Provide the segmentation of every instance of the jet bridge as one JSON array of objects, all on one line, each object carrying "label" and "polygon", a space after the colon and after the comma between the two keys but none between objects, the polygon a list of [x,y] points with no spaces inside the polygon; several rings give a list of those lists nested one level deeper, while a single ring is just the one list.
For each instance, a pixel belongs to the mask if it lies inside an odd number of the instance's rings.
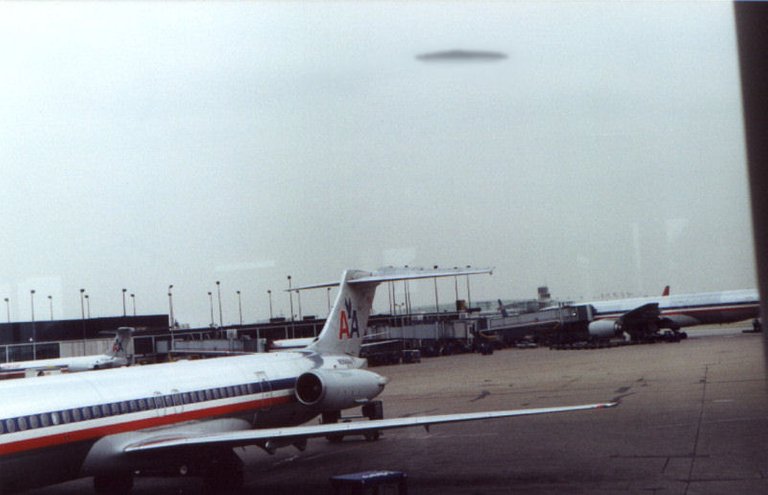
[{"label": "jet bridge", "polygon": [[521,340],[527,336],[532,336],[540,342],[549,342],[552,336],[577,327],[583,327],[588,324],[592,317],[591,307],[587,305],[565,305],[546,308],[536,312],[516,314],[487,319],[484,331],[496,333],[508,344]]}]

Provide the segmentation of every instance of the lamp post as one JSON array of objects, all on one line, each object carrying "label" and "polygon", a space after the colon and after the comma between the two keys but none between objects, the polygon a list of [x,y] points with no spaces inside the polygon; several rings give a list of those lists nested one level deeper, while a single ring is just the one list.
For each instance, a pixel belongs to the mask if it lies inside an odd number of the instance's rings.
[{"label": "lamp post", "polygon": [[5,296],[4,300],[6,304],[7,314],[7,320],[9,324],[11,322],[10,315],[10,311],[9,298]]},{"label": "lamp post", "polygon": [[135,295],[136,294],[132,293],[130,295],[132,301],[133,313],[134,318],[136,315],[136,308],[135,299]]},{"label": "lamp post", "polygon": [[303,317],[302,311],[301,300],[300,294],[301,294],[299,290],[296,290],[298,303],[298,312],[299,320],[301,321]]},{"label": "lamp post", "polygon": [[221,296],[220,285],[220,281],[216,281],[217,291],[218,295],[219,313],[219,326],[223,328],[223,318],[222,305]]},{"label": "lamp post", "polygon": [[[455,293],[455,301],[458,301],[459,298],[458,293],[458,275],[455,275],[454,277]],[[458,270],[458,267],[454,267],[454,270]]]},{"label": "lamp post", "polygon": [[[436,277],[432,279],[434,283],[435,301],[436,313],[439,313],[439,303],[438,298],[437,281],[437,277]],[[436,271],[438,269],[438,265],[434,265],[433,267]]]},{"label": "lamp post", "polygon": [[34,305],[34,298],[35,290],[31,288],[30,292],[31,302],[31,312],[32,332],[33,356],[33,360],[36,359],[36,328],[35,324]]},{"label": "lamp post", "polygon": [[85,301],[86,305],[87,317],[89,319],[91,319],[91,314],[90,301],[89,294],[85,294]]},{"label": "lamp post", "polygon": [[50,316],[50,320],[53,321],[53,310],[52,299],[52,295],[48,295],[47,297],[49,301]]},{"label": "lamp post", "polygon": [[210,327],[212,328],[215,326],[214,317],[213,302],[212,297],[212,293],[213,292],[209,291],[207,293],[209,297],[210,312],[210,316],[211,320]]},{"label": "lamp post", "polygon": [[330,308],[331,310],[330,301],[330,294],[331,288],[329,287],[327,287],[327,307],[329,317],[330,315]]},{"label": "lamp post", "polygon": [[173,284],[171,284],[168,288],[169,306],[169,310],[170,314],[169,315],[170,319],[169,326],[169,330],[172,330],[175,325],[174,311],[173,308],[172,294]]},{"label": "lamp post", "polygon": [[273,314],[272,299],[272,293],[271,289],[269,290],[267,290],[269,303],[269,308],[270,322],[273,318]]},{"label": "lamp post", "polygon": [[122,290],[122,295],[123,313],[123,317],[125,317],[127,316],[126,307],[126,298],[125,300],[127,290],[128,289],[124,288]]},{"label": "lamp post", "polygon": [[[470,281],[469,274],[466,275],[467,295],[467,299],[468,309],[472,308],[471,307],[471,302]],[[472,267],[468,264],[465,268],[469,269]]]},{"label": "lamp post", "polygon": [[238,297],[239,318],[239,321],[241,328],[243,324],[242,310],[241,295],[241,291],[237,289],[236,293]]},{"label": "lamp post", "polygon": [[294,315],[293,306],[291,280],[291,275],[287,275],[288,284],[288,288],[290,305],[291,317],[291,338],[295,337]]},{"label": "lamp post", "polygon": [[83,338],[83,355],[87,354],[86,353],[86,337],[85,322],[84,299],[83,301],[85,289],[81,287],[80,291],[81,309],[82,336]]}]

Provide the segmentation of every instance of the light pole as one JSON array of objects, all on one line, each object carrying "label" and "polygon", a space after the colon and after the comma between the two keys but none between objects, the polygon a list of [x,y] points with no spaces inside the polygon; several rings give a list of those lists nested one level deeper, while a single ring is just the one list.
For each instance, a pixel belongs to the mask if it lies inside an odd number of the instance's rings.
[{"label": "light pole", "polygon": [[135,299],[135,295],[136,294],[132,293],[130,295],[132,301],[133,313],[134,318],[136,315],[136,308]]},{"label": "light pole", "polygon": [[173,331],[172,330],[175,325],[174,311],[173,308],[172,294],[173,284],[172,284],[168,286],[169,308],[170,313],[169,315],[170,319],[169,326],[169,330]]},{"label": "light pole", "polygon": [[301,299],[300,294],[301,294],[299,290],[296,290],[298,303],[298,312],[299,320],[301,321],[303,316],[302,314]]},{"label": "light pole", "polygon": [[295,337],[294,314],[293,308],[291,280],[291,275],[287,275],[288,284],[288,288],[290,305],[291,317],[291,338]]},{"label": "light pole", "polygon": [[[439,313],[439,303],[438,298],[437,281],[437,277],[436,277],[432,279],[434,283],[435,301],[436,313]],[[437,270],[438,269],[438,265],[434,265],[433,269]]]},{"label": "light pole", "polygon": [[31,302],[31,309],[32,331],[33,357],[33,360],[36,359],[36,328],[35,324],[34,305],[34,298],[35,290],[31,288],[30,292]]},{"label": "light pole", "polygon": [[87,318],[90,319],[91,319],[91,314],[90,301],[89,294],[85,294],[85,299],[87,314]]},{"label": "light pole", "polygon": [[9,324],[11,322],[10,315],[10,311],[9,298],[5,296],[4,300],[6,304],[7,314],[7,320]]},{"label": "light pole", "polygon": [[52,295],[48,295],[47,297],[49,301],[50,316],[50,320],[53,321],[53,310],[52,299]]},{"label": "light pole", "polygon": [[223,316],[222,307],[221,296],[220,285],[220,281],[216,281],[217,291],[218,295],[219,313],[219,319],[220,327],[223,327]]},{"label": "light pole", "polygon": [[211,321],[210,326],[212,329],[215,325],[214,320],[214,313],[213,306],[212,293],[213,292],[209,291],[207,293],[209,297],[210,313]]},{"label": "light pole", "polygon": [[127,290],[128,289],[124,288],[122,290],[122,295],[123,313],[123,317],[125,317],[127,316],[126,307],[126,298],[125,300]]},{"label": "light pole", "polygon": [[238,297],[239,318],[240,325],[242,328],[243,323],[242,310],[241,295],[241,291],[237,289],[236,293]]},{"label": "light pole", "polygon": [[329,287],[327,287],[327,307],[329,317],[330,315],[330,308],[331,310],[330,301],[330,294],[331,288]]},{"label": "light pole", "polygon": [[[454,276],[455,288],[455,301],[457,302],[459,298],[458,293],[458,275],[456,275]],[[454,270],[458,270],[458,267],[454,267]],[[456,309],[458,310],[458,306]]]},{"label": "light pole", "polygon": [[273,318],[273,314],[272,299],[272,293],[271,289],[269,290],[267,290],[269,303],[269,308],[270,322]]},{"label": "light pole", "polygon": [[[466,275],[467,295],[467,299],[468,309],[472,308],[471,307],[471,302],[470,281],[470,275],[468,274]],[[472,267],[468,264],[465,268],[469,269]]]},{"label": "light pole", "polygon": [[82,335],[83,339],[83,355],[87,354],[86,353],[86,339],[85,320],[84,301],[83,301],[85,289],[81,288],[80,290],[81,308]]}]

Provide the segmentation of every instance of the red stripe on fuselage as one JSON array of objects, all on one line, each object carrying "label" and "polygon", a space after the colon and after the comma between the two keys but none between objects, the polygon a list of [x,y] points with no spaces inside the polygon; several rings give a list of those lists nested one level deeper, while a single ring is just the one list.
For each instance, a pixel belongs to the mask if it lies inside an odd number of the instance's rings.
[{"label": "red stripe on fuselage", "polygon": [[[109,435],[141,430],[154,427],[163,426],[195,420],[226,416],[245,411],[262,409],[291,402],[295,399],[293,395],[220,405],[203,409],[178,413],[168,413],[162,416],[128,421],[62,433],[21,440],[5,444],[0,444],[0,456],[49,447],[105,437]],[[44,432],[48,427],[31,430],[27,430],[28,433]],[[159,413],[173,408],[160,409],[153,412]],[[100,421],[106,418],[101,418],[93,421]]]}]

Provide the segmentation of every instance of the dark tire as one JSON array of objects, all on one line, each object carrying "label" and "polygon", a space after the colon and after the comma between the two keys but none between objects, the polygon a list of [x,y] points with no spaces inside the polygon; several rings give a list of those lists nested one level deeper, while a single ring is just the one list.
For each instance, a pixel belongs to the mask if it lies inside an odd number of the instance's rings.
[{"label": "dark tire", "polygon": [[102,475],[94,477],[94,490],[97,495],[129,495],[133,487],[133,477],[131,473],[125,474]]},{"label": "dark tire", "polygon": [[238,493],[242,488],[244,481],[243,464],[239,457],[232,451],[223,451],[214,455],[210,463],[206,469],[203,479],[203,493],[207,494],[228,493]]},{"label": "dark tire", "polygon": [[375,431],[373,432],[369,432],[364,434],[364,437],[366,441],[371,442],[377,441],[380,437],[380,433],[379,431]]}]

